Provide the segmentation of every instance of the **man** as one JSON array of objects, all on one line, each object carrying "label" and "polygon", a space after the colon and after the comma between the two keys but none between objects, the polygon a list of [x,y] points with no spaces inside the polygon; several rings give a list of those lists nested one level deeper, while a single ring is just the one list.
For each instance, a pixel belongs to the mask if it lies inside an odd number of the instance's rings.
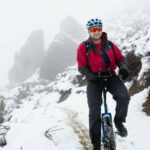
[{"label": "man", "polygon": [[[97,19],[92,19],[87,22],[87,26],[89,37],[87,41],[82,42],[79,46],[77,50],[77,60],[79,72],[86,77],[87,81],[87,95],[89,110],[89,130],[91,141],[93,145],[93,150],[100,150],[101,126],[101,119],[100,117],[102,101],[102,91],[105,81],[107,86],[107,90],[111,93],[113,97],[116,102],[116,113],[114,118],[114,122],[120,136],[125,137],[127,136],[127,130],[123,124],[126,120],[128,106],[130,98],[127,90],[124,84],[116,74],[115,70],[118,65],[119,69],[119,74],[124,81],[128,76],[128,68],[124,57],[121,52],[115,44],[109,41],[108,41],[106,32],[102,32],[102,24],[101,20]],[[103,76],[107,76],[107,81],[104,80]]]}]

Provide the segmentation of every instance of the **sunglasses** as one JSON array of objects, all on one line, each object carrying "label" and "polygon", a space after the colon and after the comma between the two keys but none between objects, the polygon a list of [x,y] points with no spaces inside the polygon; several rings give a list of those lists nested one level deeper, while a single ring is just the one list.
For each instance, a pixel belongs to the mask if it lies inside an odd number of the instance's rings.
[{"label": "sunglasses", "polygon": [[97,27],[99,28],[90,28],[90,30],[89,28],[90,32],[94,32],[98,31],[98,32],[102,31],[102,27]]}]

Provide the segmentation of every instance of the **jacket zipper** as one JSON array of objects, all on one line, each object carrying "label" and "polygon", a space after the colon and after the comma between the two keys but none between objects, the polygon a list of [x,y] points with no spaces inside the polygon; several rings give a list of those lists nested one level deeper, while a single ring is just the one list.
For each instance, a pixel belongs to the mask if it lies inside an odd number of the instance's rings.
[{"label": "jacket zipper", "polygon": [[[103,53],[99,50],[99,48],[96,46],[95,47],[99,54],[100,54],[99,57],[100,58],[100,62],[102,62],[102,66],[104,66],[104,69],[106,71],[105,65],[104,62],[103,62],[101,57],[103,56],[101,54]],[[100,70],[101,68],[99,68]],[[100,56],[101,56],[101,57]]]}]

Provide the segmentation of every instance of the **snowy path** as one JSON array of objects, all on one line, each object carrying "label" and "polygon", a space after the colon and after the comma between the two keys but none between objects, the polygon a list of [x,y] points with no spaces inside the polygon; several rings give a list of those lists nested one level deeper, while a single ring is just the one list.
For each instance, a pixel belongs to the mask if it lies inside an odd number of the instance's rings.
[{"label": "snowy path", "polygon": [[80,141],[80,144],[83,146],[83,150],[88,150],[92,149],[92,144],[91,146],[90,142],[91,144],[90,139],[88,132],[88,130],[80,121],[79,122],[77,118],[78,114],[77,112],[70,110],[65,108],[64,111],[67,113],[69,122],[68,123],[73,129],[74,131],[77,135]]}]

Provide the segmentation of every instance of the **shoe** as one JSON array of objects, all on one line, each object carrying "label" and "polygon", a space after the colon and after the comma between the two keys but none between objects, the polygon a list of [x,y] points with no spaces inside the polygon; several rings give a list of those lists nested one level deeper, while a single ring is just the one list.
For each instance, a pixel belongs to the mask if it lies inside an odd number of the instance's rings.
[{"label": "shoe", "polygon": [[93,145],[93,150],[101,150],[100,145],[101,144],[97,143]]},{"label": "shoe", "polygon": [[118,131],[118,134],[122,137],[127,137],[128,133],[126,128],[125,127],[122,123],[115,123],[115,125]]}]

